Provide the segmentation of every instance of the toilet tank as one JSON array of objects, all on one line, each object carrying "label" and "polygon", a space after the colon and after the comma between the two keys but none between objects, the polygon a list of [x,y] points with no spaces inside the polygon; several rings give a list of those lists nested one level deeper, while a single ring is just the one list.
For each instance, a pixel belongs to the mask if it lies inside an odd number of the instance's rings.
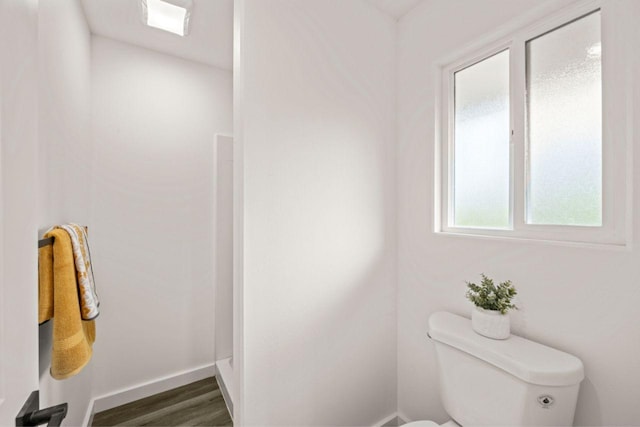
[{"label": "toilet tank", "polygon": [[440,394],[445,410],[459,424],[465,427],[484,426],[572,426],[580,383],[584,377],[583,363],[577,357],[538,343],[513,335],[505,340],[495,340],[484,337],[474,332],[469,319],[445,312],[431,314],[429,321],[429,335],[434,342],[438,361]]}]

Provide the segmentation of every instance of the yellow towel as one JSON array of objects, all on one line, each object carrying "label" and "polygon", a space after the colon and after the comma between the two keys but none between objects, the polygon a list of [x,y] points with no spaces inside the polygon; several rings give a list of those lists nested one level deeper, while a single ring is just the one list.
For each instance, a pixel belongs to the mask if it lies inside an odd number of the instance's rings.
[{"label": "yellow towel", "polygon": [[53,248],[51,244],[43,247],[39,248],[39,258],[38,262],[39,268],[39,304],[38,323],[41,324],[49,320],[53,317]]},{"label": "yellow towel", "polygon": [[45,234],[45,238],[54,237],[54,244],[39,249],[39,297],[39,323],[43,322],[53,318],[53,336],[51,370],[52,377],[56,379],[66,379],[80,372],[90,360],[92,355],[92,345],[95,340],[95,321],[82,321],[81,317],[75,266],[71,240],[67,232],[61,229],[54,229]]}]

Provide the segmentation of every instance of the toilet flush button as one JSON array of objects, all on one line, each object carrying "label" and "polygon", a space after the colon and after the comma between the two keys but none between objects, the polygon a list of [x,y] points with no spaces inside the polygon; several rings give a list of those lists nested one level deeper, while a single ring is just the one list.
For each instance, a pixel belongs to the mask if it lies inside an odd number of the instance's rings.
[{"label": "toilet flush button", "polygon": [[554,403],[554,399],[552,396],[548,395],[543,395],[538,397],[538,402],[542,407],[546,409],[550,407]]}]

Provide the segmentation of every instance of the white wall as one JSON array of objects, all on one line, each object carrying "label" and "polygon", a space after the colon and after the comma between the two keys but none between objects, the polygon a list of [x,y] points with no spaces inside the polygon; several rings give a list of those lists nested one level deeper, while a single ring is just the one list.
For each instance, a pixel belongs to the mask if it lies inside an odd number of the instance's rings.
[{"label": "white wall", "polygon": [[38,388],[37,307],[37,213],[37,120],[38,116],[37,91],[37,0],[0,0],[0,228],[0,425],[13,425],[18,411],[31,392]]},{"label": "white wall", "polygon": [[[434,351],[426,336],[428,316],[436,310],[447,310],[468,316],[471,307],[464,297],[466,280],[477,279],[482,272],[499,279],[512,279],[519,291],[521,310],[514,314],[515,332],[574,354],[584,361],[586,372],[578,403],[575,425],[640,425],[640,407],[637,402],[640,373],[640,312],[638,308],[640,301],[640,253],[637,247],[640,199],[637,186],[633,194],[634,249],[629,251],[567,247],[560,245],[441,236],[433,234],[434,104],[434,61],[472,42],[541,2],[531,0],[502,0],[466,1],[434,0],[425,4],[399,22],[399,219],[399,291],[398,295],[399,333],[399,409],[411,419],[432,419],[441,422],[447,418],[439,402]],[[635,128],[628,130],[632,145],[637,146],[640,96],[638,55],[640,40],[636,24],[640,18],[640,2],[633,0],[604,1],[603,14],[603,38],[608,38],[616,50],[604,55],[629,54],[615,57],[619,67],[610,79],[626,86],[627,99],[621,97],[616,102],[633,107]],[[633,182],[640,181],[640,167],[633,170]],[[634,163],[640,165],[640,150],[635,150]],[[549,4],[558,7],[567,2],[556,1]]]},{"label": "white wall", "polygon": [[214,362],[213,211],[213,150],[216,133],[232,133],[232,76],[229,72],[98,37],[92,37],[92,136],[94,141],[92,202],[92,253],[99,296],[102,304],[94,353],[94,395],[97,396]]},{"label": "white wall", "polygon": [[243,314],[243,376],[240,391],[244,398],[241,418],[245,425],[370,425],[396,411],[395,238],[395,22],[361,0],[243,0],[240,9],[241,58],[236,58],[237,85],[235,141],[243,158],[234,157],[241,172],[244,192]]},{"label": "white wall", "polygon": [[71,221],[89,225],[90,195],[91,138],[90,133],[90,90],[91,35],[79,0],[41,2],[39,6],[38,34],[39,50],[39,129],[41,177],[41,196],[40,227],[47,228],[56,223]]},{"label": "white wall", "polygon": [[[90,184],[91,151],[90,120],[90,32],[79,0],[64,1],[44,1],[39,3],[38,19],[39,70],[38,83],[39,105],[39,169],[38,226],[41,233],[55,224],[74,222],[93,227],[89,217],[91,203]],[[50,376],[51,332],[52,321],[40,327],[40,387],[42,407],[65,402],[70,403],[66,423],[80,426],[91,396],[93,362],[86,366],[80,374],[64,381],[57,381]]]},{"label": "white wall", "polygon": [[233,147],[233,139],[228,136],[217,136],[216,141],[214,158],[215,164],[215,231],[214,235],[215,249],[215,323],[215,360],[217,361],[231,357],[233,352]]}]

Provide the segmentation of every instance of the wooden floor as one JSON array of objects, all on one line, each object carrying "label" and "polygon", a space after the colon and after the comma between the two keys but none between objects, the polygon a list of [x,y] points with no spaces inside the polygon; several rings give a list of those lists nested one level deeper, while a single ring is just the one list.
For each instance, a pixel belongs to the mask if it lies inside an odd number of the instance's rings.
[{"label": "wooden floor", "polygon": [[92,425],[97,426],[232,426],[232,421],[225,404],[216,380],[212,377],[181,387],[95,414]]}]

